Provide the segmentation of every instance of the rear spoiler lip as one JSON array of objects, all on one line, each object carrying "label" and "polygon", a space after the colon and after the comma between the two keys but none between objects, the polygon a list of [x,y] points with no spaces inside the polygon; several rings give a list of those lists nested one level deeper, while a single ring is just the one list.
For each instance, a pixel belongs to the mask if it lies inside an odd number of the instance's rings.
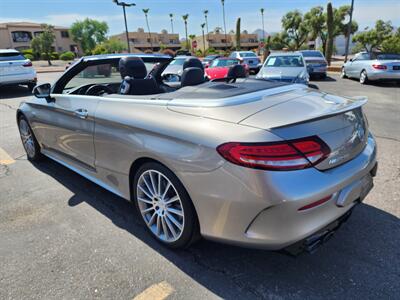
[{"label": "rear spoiler lip", "polygon": [[364,105],[368,102],[368,98],[365,96],[356,96],[354,97],[347,97],[352,103],[341,109],[327,113],[326,113],[322,115],[313,117],[303,120],[296,122],[290,123],[283,125],[274,127],[266,128],[267,130],[283,128],[290,126],[298,125],[312,121],[316,121],[330,117],[344,113],[363,106]]}]

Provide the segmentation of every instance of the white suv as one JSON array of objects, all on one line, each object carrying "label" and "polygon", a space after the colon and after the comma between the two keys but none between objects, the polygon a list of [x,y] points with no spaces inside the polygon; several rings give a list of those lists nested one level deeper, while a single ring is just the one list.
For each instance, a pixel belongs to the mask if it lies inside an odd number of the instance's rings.
[{"label": "white suv", "polygon": [[25,85],[32,91],[35,86],[37,82],[37,77],[36,72],[32,65],[32,62],[24,57],[21,53],[16,50],[12,49],[0,49],[0,86],[7,85],[16,85],[20,84]]}]

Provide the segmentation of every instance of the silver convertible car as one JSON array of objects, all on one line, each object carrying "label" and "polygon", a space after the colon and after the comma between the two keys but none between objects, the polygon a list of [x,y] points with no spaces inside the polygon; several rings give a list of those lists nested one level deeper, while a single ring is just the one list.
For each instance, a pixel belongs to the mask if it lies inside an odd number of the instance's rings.
[{"label": "silver convertible car", "polygon": [[341,72],[341,78],[357,78],[361,84],[366,84],[373,81],[390,80],[396,81],[400,83],[400,54],[380,53],[376,53],[360,52],[355,55],[355,57],[346,62],[343,66]]},{"label": "silver convertible car", "polygon": [[173,248],[186,247],[201,237],[233,244],[274,250],[286,249],[294,254],[305,250],[311,251],[327,240],[371,189],[377,168],[375,140],[368,129],[368,124],[362,109],[366,99],[349,99],[323,93],[299,84],[291,84],[261,79],[241,78],[243,65],[234,66],[225,80],[204,82],[203,69],[185,66],[179,86],[170,87],[162,81],[161,74],[171,60],[167,55],[132,55],[85,56],[68,69],[53,85],[43,83],[34,89],[34,97],[21,104],[17,112],[17,119],[23,144],[30,160],[38,160],[46,156],[73,170],[106,189],[134,203],[149,233],[163,244]]}]

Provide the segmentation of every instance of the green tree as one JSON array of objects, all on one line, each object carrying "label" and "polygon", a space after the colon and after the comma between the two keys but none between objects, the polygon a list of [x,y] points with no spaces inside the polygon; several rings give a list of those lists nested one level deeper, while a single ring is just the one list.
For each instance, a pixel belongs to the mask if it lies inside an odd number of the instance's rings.
[{"label": "green tree", "polygon": [[53,65],[51,63],[51,57],[53,50],[53,44],[55,40],[54,28],[55,27],[47,24],[42,24],[41,27],[42,31],[39,35],[32,39],[31,44],[32,49],[36,53],[44,53],[49,65]]},{"label": "green tree", "polygon": [[400,29],[399,27],[395,34],[386,39],[382,42],[382,51],[390,53],[400,53]]},{"label": "green tree", "polygon": [[262,20],[262,31],[263,29],[262,37],[262,41],[265,42],[265,34],[264,19],[264,8],[262,8],[260,9]]},{"label": "green tree", "polygon": [[127,50],[127,45],[121,41],[116,39],[111,38],[97,45],[96,45],[95,49],[91,52],[94,54],[103,54],[120,53]]},{"label": "green tree", "polygon": [[289,48],[296,50],[300,48],[307,40],[308,36],[308,29],[303,20],[303,16],[300,11],[296,10],[287,13],[282,19],[282,25],[283,29],[287,32],[287,36],[290,40]]},{"label": "green tree", "polygon": [[[326,55],[326,47],[328,35],[327,22],[327,14],[322,6],[312,7],[311,10],[304,15],[304,23],[309,33],[309,40],[315,40],[318,36],[322,42],[322,52]],[[350,6],[342,6],[337,9],[333,8],[333,29],[332,34],[334,38],[340,35],[347,35],[347,27],[348,23],[344,23],[345,19],[349,16],[350,12]],[[358,25],[356,21],[352,21],[351,30],[351,34],[354,34],[358,29]]]},{"label": "green tree", "polygon": [[171,33],[174,33],[173,20],[173,16],[175,16],[171,13],[169,14],[171,26]]},{"label": "green tree", "polygon": [[91,54],[91,51],[95,48],[98,43],[103,43],[106,39],[106,35],[108,31],[108,26],[106,22],[102,22],[87,18],[82,21],[77,21],[73,23],[70,30],[73,40],[77,43],[81,45],[82,49],[85,54]]},{"label": "green tree", "polygon": [[153,52],[153,45],[151,33],[149,24],[148,19],[148,17],[149,9],[142,9],[142,10],[145,15],[146,23],[148,31],[149,38],[150,42],[151,49]]},{"label": "green tree", "polygon": [[186,49],[188,50],[190,49],[189,44],[188,34],[187,30],[187,26],[189,14],[186,14],[182,16],[183,22],[184,20],[185,29],[186,45]]},{"label": "green tree", "polygon": [[326,21],[327,27],[327,34],[326,51],[325,55],[328,63],[328,65],[330,65],[333,51],[334,38],[333,33],[334,35],[334,16],[332,4],[329,2],[327,5],[327,17]]},{"label": "green tree", "polygon": [[[367,51],[370,52],[376,49],[381,49],[384,42],[386,41],[385,46],[387,49],[391,42],[393,37],[392,36],[393,28],[391,21],[385,22],[381,20],[377,20],[375,26],[375,27],[369,30],[356,34],[353,38],[353,42],[356,42],[358,46],[363,48]],[[385,40],[391,39],[389,41]]]},{"label": "green tree", "polygon": [[203,48],[203,52],[204,56],[206,52],[205,45],[206,47],[205,40],[205,34],[204,30],[206,23],[202,23],[201,26],[202,30],[202,34]]},{"label": "green tree", "polygon": [[236,40],[236,50],[238,50],[239,51],[241,47],[241,18],[238,18],[236,24],[236,32],[235,36]]}]

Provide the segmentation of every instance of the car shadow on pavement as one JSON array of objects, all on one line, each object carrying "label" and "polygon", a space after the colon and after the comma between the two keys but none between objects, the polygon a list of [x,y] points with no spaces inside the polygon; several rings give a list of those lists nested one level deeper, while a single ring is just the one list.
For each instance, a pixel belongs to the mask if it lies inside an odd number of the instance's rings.
[{"label": "car shadow on pavement", "polygon": [[[41,171],[50,175],[74,194],[69,200],[69,206],[76,206],[84,202],[109,219],[117,226],[133,235],[158,252],[197,282],[222,298],[229,299],[248,297],[253,299],[264,298],[331,298],[396,298],[400,289],[400,225],[399,218],[369,205],[362,204],[355,208],[353,214],[328,243],[324,245],[314,254],[303,254],[297,257],[292,257],[276,252],[241,248],[202,240],[188,249],[175,251],[163,247],[150,237],[131,203],[107,191],[57,163],[50,160],[33,164]],[[285,220],[281,220],[284,227]]]},{"label": "car shadow on pavement", "polygon": [[315,82],[336,82],[337,80],[333,78],[328,75],[324,78],[318,77],[319,76],[314,76],[310,77],[310,81]]},{"label": "car shadow on pavement", "polygon": [[[374,87],[374,86],[378,87],[389,88],[396,88],[400,89],[400,83],[395,81],[371,81],[364,85],[367,87],[368,86]],[[349,80],[356,81],[354,82],[359,82],[359,80],[355,78],[346,78]]]},{"label": "car shadow on pavement", "polygon": [[32,93],[26,86],[17,85],[19,86],[4,86],[0,87],[0,99],[7,98],[16,98],[28,96],[33,94]]}]

